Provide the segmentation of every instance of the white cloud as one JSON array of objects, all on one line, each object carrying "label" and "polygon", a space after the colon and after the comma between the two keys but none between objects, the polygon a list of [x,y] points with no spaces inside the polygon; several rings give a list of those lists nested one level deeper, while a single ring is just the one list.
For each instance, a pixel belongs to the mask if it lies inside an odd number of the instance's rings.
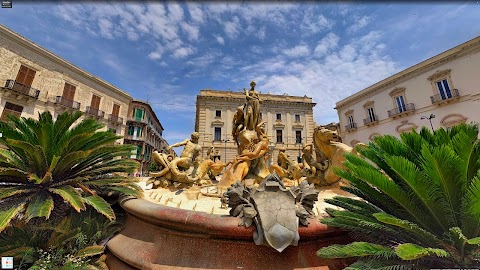
[{"label": "white cloud", "polygon": [[187,5],[190,16],[193,21],[202,24],[200,23],[204,23],[204,13],[200,6],[199,6],[195,4],[188,3]]},{"label": "white cloud", "polygon": [[173,56],[176,58],[184,58],[188,56],[193,54],[194,53],[194,49],[190,47],[182,47],[175,50],[174,49]]},{"label": "white cloud", "polygon": [[102,18],[98,21],[98,25],[100,30],[100,34],[105,37],[111,39],[113,38],[112,31],[112,23],[108,19]]},{"label": "white cloud", "polygon": [[162,54],[157,51],[155,51],[150,53],[149,52],[148,57],[153,60],[157,60],[161,59],[162,55]]},{"label": "white cloud", "polygon": [[238,35],[240,32],[240,21],[238,17],[236,16],[230,21],[228,21],[224,23],[224,30],[228,37],[232,39],[235,39]]},{"label": "white cloud", "polygon": [[314,53],[315,55],[320,57],[326,54],[331,50],[337,48],[340,37],[333,33],[329,33],[321,40],[315,48]]},{"label": "white cloud", "polygon": [[284,54],[290,57],[304,57],[310,55],[310,50],[308,46],[306,45],[299,45],[292,48],[284,50],[283,53]]},{"label": "white cloud", "polygon": [[368,16],[364,16],[360,18],[358,18],[358,17],[354,19],[354,24],[347,28],[347,32],[355,32],[363,28],[369,24],[371,22],[372,18]]},{"label": "white cloud", "polygon": [[314,11],[313,8],[308,8],[304,11],[304,15],[303,20],[300,26],[302,33],[308,36],[311,35],[318,33],[324,30],[327,30],[333,27],[335,21],[327,19],[324,15],[320,14],[321,15],[317,14],[317,11]]},{"label": "white cloud", "polygon": [[190,24],[186,23],[187,22],[183,22],[180,24],[182,28],[188,35],[188,39],[191,40],[195,41],[198,40],[199,36],[199,28]]},{"label": "white cloud", "polygon": [[224,45],[225,43],[224,38],[220,36],[214,36],[216,40],[219,44]]}]

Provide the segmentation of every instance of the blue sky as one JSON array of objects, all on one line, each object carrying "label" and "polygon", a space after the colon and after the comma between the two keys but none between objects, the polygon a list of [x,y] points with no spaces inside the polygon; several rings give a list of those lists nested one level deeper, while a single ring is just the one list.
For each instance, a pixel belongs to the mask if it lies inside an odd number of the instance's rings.
[{"label": "blue sky", "polygon": [[477,1],[410,4],[406,2],[392,3],[332,3],[310,2],[301,4],[293,2],[282,3],[254,2],[229,4],[220,2],[147,2],[107,2],[41,3],[13,1],[13,9],[0,9],[0,23],[87,71],[130,93],[133,97],[149,101],[165,129],[164,137],[171,143],[187,138],[194,128],[195,114],[195,99],[200,89],[238,90],[248,86],[251,80],[256,80],[259,92],[311,96],[317,105],[314,109],[314,119],[319,125],[339,120],[334,107],[336,102],[408,67],[480,35],[480,5]]}]

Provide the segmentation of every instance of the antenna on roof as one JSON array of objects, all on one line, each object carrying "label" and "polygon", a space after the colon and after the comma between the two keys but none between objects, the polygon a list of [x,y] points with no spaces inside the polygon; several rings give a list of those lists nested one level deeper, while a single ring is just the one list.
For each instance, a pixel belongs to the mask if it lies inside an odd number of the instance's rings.
[{"label": "antenna on roof", "polygon": [[147,93],[146,103],[148,104],[149,102],[149,94]]}]

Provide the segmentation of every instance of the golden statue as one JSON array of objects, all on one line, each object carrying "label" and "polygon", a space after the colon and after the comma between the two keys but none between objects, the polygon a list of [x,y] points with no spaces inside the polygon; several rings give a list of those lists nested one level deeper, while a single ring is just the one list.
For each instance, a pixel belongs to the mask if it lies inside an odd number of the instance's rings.
[{"label": "golden statue", "polygon": [[253,81],[250,83],[251,89],[247,91],[244,87],[244,92],[246,96],[246,102],[243,110],[244,112],[244,124],[247,129],[252,130],[258,125],[259,116],[260,112],[260,103],[259,94],[254,88],[257,84]]},{"label": "golden statue", "polygon": [[302,175],[302,171],[303,165],[299,163],[293,159],[286,153],[286,150],[283,146],[279,151],[277,158],[277,164],[272,164],[269,169],[270,173],[276,173],[282,180],[286,186],[290,186],[299,184],[299,180],[301,179]]},{"label": "golden statue", "polygon": [[[308,160],[306,162],[310,167],[311,172],[313,172],[312,167],[316,169],[316,173],[314,177],[307,178],[309,181],[319,185],[330,185],[340,180],[340,177],[334,173],[333,168],[337,167],[347,169],[343,164],[345,160],[344,153],[358,153],[355,149],[341,142],[341,138],[338,136],[338,132],[321,126],[315,128],[313,136],[313,144],[319,153],[316,160],[313,159],[311,151],[308,151],[304,158]],[[360,147],[365,144],[358,144]]]},{"label": "golden statue", "polygon": [[248,179],[254,182],[258,183],[269,174],[266,164],[266,159],[268,151],[269,140],[264,129],[264,122],[259,124],[260,108],[260,104],[259,93],[254,89],[256,85],[253,81],[250,83],[251,89],[247,91],[244,88],[245,98],[245,102],[244,106],[239,106],[233,120],[232,135],[238,147],[238,155],[235,159],[232,164],[223,175],[218,185],[221,188],[227,188],[236,181]]}]

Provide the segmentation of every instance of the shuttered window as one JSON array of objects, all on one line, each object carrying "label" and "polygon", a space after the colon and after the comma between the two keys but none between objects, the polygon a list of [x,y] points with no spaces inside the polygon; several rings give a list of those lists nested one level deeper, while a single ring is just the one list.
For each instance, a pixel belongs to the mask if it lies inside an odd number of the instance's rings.
[{"label": "shuttered window", "polygon": [[34,78],[35,76],[36,71],[22,65],[21,66],[18,73],[16,78],[16,82],[27,86],[31,86]]}]

